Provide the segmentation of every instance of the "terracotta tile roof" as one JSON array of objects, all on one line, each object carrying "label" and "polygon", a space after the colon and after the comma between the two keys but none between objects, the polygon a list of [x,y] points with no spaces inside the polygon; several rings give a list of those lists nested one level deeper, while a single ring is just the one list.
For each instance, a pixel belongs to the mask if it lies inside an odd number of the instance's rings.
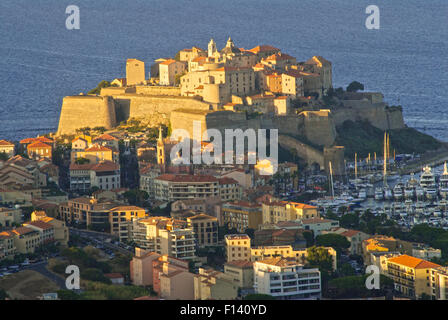
[{"label": "terracotta tile roof", "polygon": [[233,261],[227,262],[226,265],[227,265],[240,268],[253,268],[253,263],[252,261],[242,260],[235,260]]},{"label": "terracotta tile roof", "polygon": [[118,141],[118,139],[111,135],[107,134],[103,134],[99,136],[95,138],[94,137],[94,141]]},{"label": "terracotta tile roof", "polygon": [[96,144],[95,144],[89,148],[88,148],[83,151],[88,152],[102,152],[113,151],[110,148]]},{"label": "terracotta tile roof", "polygon": [[94,166],[90,169],[93,171],[98,172],[117,171],[119,170],[119,165],[111,161],[105,161],[92,165]]},{"label": "terracotta tile roof", "polygon": [[177,61],[173,59],[169,59],[165,61],[160,63],[160,65],[169,65],[176,62]]},{"label": "terracotta tile roof", "polygon": [[279,53],[274,54],[270,56],[265,59],[267,61],[277,61],[288,60],[295,59],[295,58],[287,54],[279,52]]},{"label": "terracotta tile roof", "polygon": [[35,230],[25,227],[19,227],[17,228],[12,230],[13,233],[17,235],[22,235],[30,233],[35,232]]},{"label": "terracotta tile roof", "polygon": [[176,174],[163,174],[156,178],[156,180],[160,180],[174,182],[183,182],[187,183],[189,182],[193,183],[198,182],[214,182],[218,181],[218,179],[212,176],[208,175],[196,175]]},{"label": "terracotta tile roof", "polygon": [[198,62],[200,63],[205,61],[206,59],[206,57],[200,56],[197,57],[192,60],[192,62]]},{"label": "terracotta tile roof", "polygon": [[186,218],[188,219],[186,220],[190,219],[188,220],[197,220],[208,219],[217,220],[217,218],[203,213],[201,213],[196,215]]},{"label": "terracotta tile roof", "polygon": [[111,209],[109,210],[113,211],[128,210],[139,211],[144,210],[146,209],[136,206],[126,206],[122,205],[124,206],[118,206]]},{"label": "terracotta tile roof", "polygon": [[220,185],[229,184],[238,184],[238,183],[235,179],[227,177],[222,177],[224,178],[219,178],[219,183]]},{"label": "terracotta tile roof", "polygon": [[287,258],[277,257],[275,258],[271,258],[263,260],[257,261],[260,263],[262,263],[270,265],[282,267],[293,266],[298,265],[298,263],[292,258]]},{"label": "terracotta tile roof", "polygon": [[0,146],[10,146],[14,147],[14,144],[8,141],[4,140],[0,140]]},{"label": "terracotta tile roof", "polygon": [[340,234],[346,237],[352,237],[357,234],[361,232],[360,231],[354,230],[348,230],[343,232]]},{"label": "terracotta tile roof", "polygon": [[52,146],[45,143],[43,142],[37,141],[35,142],[34,142],[30,144],[29,144],[27,148],[29,149],[40,148],[52,148]]},{"label": "terracotta tile roof", "polygon": [[259,45],[261,46],[257,46],[249,50],[247,50],[256,54],[260,52],[272,51],[277,50],[275,51],[279,51],[281,50],[277,48],[269,45]]},{"label": "terracotta tile roof", "polygon": [[436,268],[440,267],[440,265],[421,259],[407,255],[402,255],[400,256],[389,259],[388,258],[388,262],[390,262],[402,265],[410,268],[421,269],[432,268]]},{"label": "terracotta tile roof", "polygon": [[37,220],[38,221],[29,222],[23,225],[26,225],[24,226],[31,225],[37,227],[44,230],[52,229],[53,227],[52,225],[47,223],[43,221]]}]

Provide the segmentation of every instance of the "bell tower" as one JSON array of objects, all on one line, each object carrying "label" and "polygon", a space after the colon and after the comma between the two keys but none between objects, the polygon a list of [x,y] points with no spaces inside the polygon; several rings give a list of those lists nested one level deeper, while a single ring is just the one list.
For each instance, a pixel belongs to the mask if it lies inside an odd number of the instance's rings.
[{"label": "bell tower", "polygon": [[217,51],[216,44],[214,40],[212,39],[211,39],[208,45],[208,57],[214,57],[214,56]]},{"label": "bell tower", "polygon": [[163,128],[159,127],[159,136],[157,142],[157,163],[160,165],[164,165],[165,163],[165,148],[163,140],[162,129]]}]

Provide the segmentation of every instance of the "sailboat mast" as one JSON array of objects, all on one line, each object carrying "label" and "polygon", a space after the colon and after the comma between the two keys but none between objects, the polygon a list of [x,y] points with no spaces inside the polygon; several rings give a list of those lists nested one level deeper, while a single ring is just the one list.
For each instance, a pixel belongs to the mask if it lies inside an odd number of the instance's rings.
[{"label": "sailboat mast", "polygon": [[332,200],[334,197],[334,192],[333,177],[332,164],[330,160],[329,164],[330,174],[330,184],[331,188]]},{"label": "sailboat mast", "polygon": [[386,186],[387,186],[387,177],[386,179],[387,171],[387,135],[385,131],[384,138],[384,155],[383,172],[383,180],[384,178],[383,185]]},{"label": "sailboat mast", "polygon": [[357,153],[355,153],[355,179],[357,179]]}]

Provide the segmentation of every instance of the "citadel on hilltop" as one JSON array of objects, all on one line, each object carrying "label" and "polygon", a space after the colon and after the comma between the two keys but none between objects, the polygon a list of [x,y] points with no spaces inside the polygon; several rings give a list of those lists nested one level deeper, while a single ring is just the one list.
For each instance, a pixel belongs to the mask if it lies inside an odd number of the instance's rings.
[{"label": "citadel on hilltop", "polygon": [[336,128],[348,120],[356,121],[366,120],[381,130],[399,129],[405,126],[400,108],[390,108],[385,104],[381,93],[339,92],[336,100],[332,82],[332,63],[320,56],[315,56],[304,62],[299,62],[293,57],[272,46],[263,45],[247,50],[239,47],[229,38],[224,48],[219,51],[214,40],[210,40],[207,50],[196,47],[180,50],[174,58],[159,58],[150,68],[150,77],[146,79],[145,62],[135,59],[128,59],[126,65],[126,77],[113,80],[110,87],[102,88],[99,95],[83,95],[64,97],[58,130],[58,136],[74,134],[78,128],[102,126],[110,130],[123,121],[136,118],[151,127],[169,124],[172,129],[185,129],[192,135],[193,121],[201,121],[203,131],[209,128],[223,129],[279,129],[279,144],[285,148],[295,150],[299,156],[310,164],[318,164],[322,170],[329,161],[333,162],[335,174],[343,174],[344,147],[335,146]]}]

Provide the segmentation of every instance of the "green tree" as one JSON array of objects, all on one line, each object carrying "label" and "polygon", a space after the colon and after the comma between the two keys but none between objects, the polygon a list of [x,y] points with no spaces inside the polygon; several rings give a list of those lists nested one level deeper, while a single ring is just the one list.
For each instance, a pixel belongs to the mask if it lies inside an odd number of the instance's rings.
[{"label": "green tree", "polygon": [[149,194],[145,191],[137,189],[131,189],[123,194],[123,195],[131,205],[143,206],[144,205],[146,200],[148,200],[149,196]]},{"label": "green tree", "polygon": [[364,89],[364,85],[361,83],[357,81],[353,81],[347,86],[346,91],[349,92],[356,92],[360,90],[363,91]]},{"label": "green tree", "polygon": [[333,260],[327,249],[320,247],[319,247],[314,246],[307,249],[307,263],[310,267],[314,267],[318,268],[321,272],[326,274],[327,275],[331,274],[332,272]]},{"label": "green tree", "polygon": [[97,87],[89,91],[88,94],[100,94],[101,88],[111,87],[111,83],[109,81],[103,80],[97,85]]},{"label": "green tree", "polygon": [[350,248],[350,242],[343,236],[338,234],[334,234],[330,233],[331,234],[318,235],[316,238],[316,245],[327,247],[331,247],[335,249],[339,254],[346,249]]}]

